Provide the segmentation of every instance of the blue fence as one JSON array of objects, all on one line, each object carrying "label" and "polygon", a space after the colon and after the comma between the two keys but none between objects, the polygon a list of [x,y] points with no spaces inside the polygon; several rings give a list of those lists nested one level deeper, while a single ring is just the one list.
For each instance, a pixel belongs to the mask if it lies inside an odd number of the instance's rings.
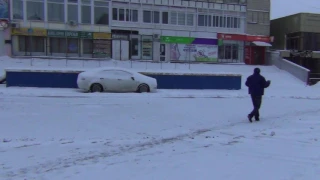
[{"label": "blue fence", "polygon": [[[157,79],[158,85],[158,89],[218,89],[237,90],[241,89],[241,75],[233,74],[186,74],[162,73],[142,72],[140,73]],[[22,87],[37,87],[60,88],[78,88],[77,83],[77,76],[82,71],[61,71],[27,70],[14,70],[6,69],[6,86],[9,87],[15,86]]]}]

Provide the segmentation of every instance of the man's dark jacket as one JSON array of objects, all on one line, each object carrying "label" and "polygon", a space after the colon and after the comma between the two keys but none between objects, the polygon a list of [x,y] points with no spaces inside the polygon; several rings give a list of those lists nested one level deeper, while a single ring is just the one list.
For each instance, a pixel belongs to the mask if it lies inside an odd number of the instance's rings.
[{"label": "man's dark jacket", "polygon": [[250,75],[247,79],[245,84],[248,88],[249,86],[249,94],[253,95],[254,96],[263,96],[264,94],[264,89],[270,86],[270,81],[266,81],[266,79],[261,75],[260,74],[260,69],[256,68],[254,71],[254,74]]}]

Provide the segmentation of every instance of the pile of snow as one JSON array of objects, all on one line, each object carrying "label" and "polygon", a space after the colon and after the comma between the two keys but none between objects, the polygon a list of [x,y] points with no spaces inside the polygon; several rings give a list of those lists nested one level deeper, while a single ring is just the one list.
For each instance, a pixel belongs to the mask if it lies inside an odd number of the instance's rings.
[{"label": "pile of snow", "polygon": [[4,69],[0,69],[0,83],[2,83],[6,78],[6,73]]}]

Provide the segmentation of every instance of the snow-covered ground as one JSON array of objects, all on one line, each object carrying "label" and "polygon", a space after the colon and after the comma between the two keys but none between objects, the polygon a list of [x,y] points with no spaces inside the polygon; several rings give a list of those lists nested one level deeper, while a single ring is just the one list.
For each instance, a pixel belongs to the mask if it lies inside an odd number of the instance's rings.
[{"label": "snow-covered ground", "polygon": [[[160,90],[156,93],[139,94],[131,93],[100,93],[96,94],[82,93],[74,89],[24,88],[0,86],[0,179],[60,179],[83,180],[92,179],[99,180],[110,179],[131,180],[156,179],[178,179],[191,180],[195,179],[252,180],[268,180],[272,179],[287,180],[318,180],[320,176],[320,128],[319,86],[308,87],[290,75],[274,67],[261,67],[266,78],[272,80],[272,85],[266,92],[261,111],[261,122],[249,123],[246,117],[252,106],[245,87],[240,91],[190,90]],[[230,72],[243,74],[244,78],[252,72],[254,66],[232,65],[191,65],[191,71]],[[16,63],[8,63],[4,68]],[[189,71],[187,67],[184,71]]]}]

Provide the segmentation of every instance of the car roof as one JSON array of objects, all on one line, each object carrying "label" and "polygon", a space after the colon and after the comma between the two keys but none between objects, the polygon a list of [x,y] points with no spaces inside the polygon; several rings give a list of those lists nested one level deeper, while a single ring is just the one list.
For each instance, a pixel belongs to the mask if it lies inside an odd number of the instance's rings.
[{"label": "car roof", "polygon": [[132,70],[126,68],[116,67],[98,67],[100,68],[96,68],[88,70],[89,71],[97,71],[112,70],[120,70],[125,71],[131,73],[138,73],[136,71],[132,71]]}]

